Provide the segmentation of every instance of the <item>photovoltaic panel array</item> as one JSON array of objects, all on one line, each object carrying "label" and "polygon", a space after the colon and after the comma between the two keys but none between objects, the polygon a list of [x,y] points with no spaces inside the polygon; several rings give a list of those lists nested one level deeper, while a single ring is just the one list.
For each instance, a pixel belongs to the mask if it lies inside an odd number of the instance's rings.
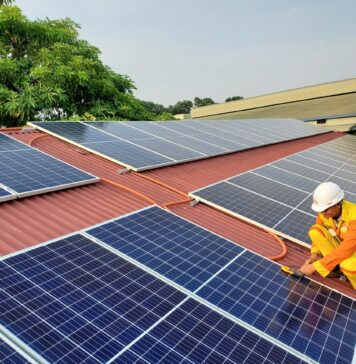
[{"label": "photovoltaic panel array", "polygon": [[[307,279],[298,281],[282,273],[279,265],[246,250],[182,218],[156,207],[152,207],[128,216],[108,222],[88,230],[86,234],[95,238],[173,282],[194,293],[193,297],[199,297],[224,311],[250,327],[297,351],[306,357],[320,363],[329,363],[327,357],[335,358],[335,353],[329,355],[329,346],[323,346],[326,341],[337,351],[335,363],[351,363],[356,336],[352,328],[356,323],[356,305],[355,301]],[[347,336],[351,340],[339,340],[338,338]],[[201,282],[196,277],[204,277]]]},{"label": "photovoltaic panel array", "polygon": [[46,154],[30,147],[22,143],[7,135],[0,133],[0,201],[3,201],[61,189],[82,185],[95,182],[99,180],[98,178]]},{"label": "photovoltaic panel array", "polygon": [[18,339],[45,361],[63,363],[129,363],[133,362],[166,363],[214,363],[218,362],[233,363],[280,363],[286,361],[291,364],[304,363],[304,361],[273,342],[242,326],[195,299],[178,286],[174,287],[122,257],[84,235],[78,233],[40,246],[22,253],[0,260],[0,330],[4,328],[13,335],[14,344]]},{"label": "photovoltaic panel array", "polygon": [[295,154],[275,162],[190,193],[190,196],[253,223],[260,225],[296,242],[309,246],[308,229],[314,224],[315,214],[311,209],[313,191],[321,182],[332,181],[339,185],[344,191],[346,200],[356,202],[356,138],[350,134]]},{"label": "photovoltaic panel array", "polygon": [[149,169],[206,158],[279,142],[328,132],[328,129],[311,125],[294,119],[252,119],[248,120],[219,120],[213,121],[203,120],[154,122],[144,121],[114,122],[34,122],[29,125],[51,134],[136,171]]}]

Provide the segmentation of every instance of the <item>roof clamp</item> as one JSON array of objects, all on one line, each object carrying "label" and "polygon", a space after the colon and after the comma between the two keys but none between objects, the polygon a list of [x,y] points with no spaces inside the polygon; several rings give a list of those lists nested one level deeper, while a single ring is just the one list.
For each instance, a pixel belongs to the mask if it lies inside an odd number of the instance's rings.
[{"label": "roof clamp", "polygon": [[123,168],[119,170],[117,170],[117,173],[120,175],[128,173],[130,170],[127,168]]},{"label": "roof clamp", "polygon": [[192,201],[188,204],[192,207],[194,207],[199,204],[200,201],[198,200],[194,200]]}]

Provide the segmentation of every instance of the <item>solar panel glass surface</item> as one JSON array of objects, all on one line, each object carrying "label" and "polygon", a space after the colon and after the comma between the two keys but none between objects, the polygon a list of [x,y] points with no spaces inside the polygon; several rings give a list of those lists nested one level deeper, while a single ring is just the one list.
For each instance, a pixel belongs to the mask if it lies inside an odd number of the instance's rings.
[{"label": "solar panel glass surface", "polygon": [[10,199],[15,199],[17,196],[15,194],[11,193],[8,191],[0,187],[0,202],[3,201],[12,200]]},{"label": "solar panel glass surface", "polygon": [[200,290],[197,294],[215,305],[256,328],[302,353],[319,363],[351,363],[356,342],[356,334],[354,329],[356,324],[356,302],[338,293],[307,279],[297,280],[282,274],[278,265],[250,252],[245,252]]},{"label": "solar panel glass surface", "polygon": [[259,336],[238,325],[216,312],[192,299],[189,299],[158,325],[114,361],[115,364],[138,363],[142,360],[146,363],[164,363],[168,364],[179,363],[248,363],[252,364],[261,363],[282,363],[295,364],[305,362]]},{"label": "solar panel glass surface", "polygon": [[[21,150],[30,150],[31,148],[25,144],[20,142],[13,138],[5,134],[0,133],[0,153],[5,152]],[[1,153],[0,158],[2,155]]]},{"label": "solar panel glass surface", "polygon": [[135,214],[106,223],[92,229],[87,230],[88,234],[125,254],[191,291],[196,290],[244,249],[194,224],[157,207],[153,207]]},{"label": "solar panel glass surface", "polygon": [[95,363],[108,361],[129,343],[140,335],[171,310],[185,298],[184,294],[175,289],[81,235],[77,234],[6,259],[0,262],[0,282],[1,288],[0,323],[36,352],[50,362],[81,363]]},{"label": "solar panel glass surface", "polygon": [[[166,122],[133,121],[123,122],[80,122],[76,123],[68,122],[36,122],[31,125],[58,136],[70,142],[81,145],[90,150],[135,170],[145,170],[171,164],[175,164],[242,150],[254,147],[326,132],[325,128],[306,126],[302,121],[294,120],[265,119],[267,120],[223,120],[213,121],[201,120]],[[107,146],[106,142],[130,141],[131,146],[124,146],[120,143]],[[142,159],[137,155],[132,159],[131,153],[143,153]],[[287,126],[288,131],[280,131]],[[157,157],[169,159],[163,161]],[[133,151],[134,147],[138,148]]]},{"label": "solar panel glass surface", "polygon": [[[191,193],[190,195],[231,213],[274,230],[282,235],[305,245],[309,244],[308,230],[315,220],[315,212],[311,211],[312,195],[314,190],[322,182],[331,181],[336,183],[345,191],[345,199],[356,203],[356,157],[355,136],[345,136],[332,141],[285,158],[247,173],[242,174]],[[326,149],[333,152],[325,153]]]}]

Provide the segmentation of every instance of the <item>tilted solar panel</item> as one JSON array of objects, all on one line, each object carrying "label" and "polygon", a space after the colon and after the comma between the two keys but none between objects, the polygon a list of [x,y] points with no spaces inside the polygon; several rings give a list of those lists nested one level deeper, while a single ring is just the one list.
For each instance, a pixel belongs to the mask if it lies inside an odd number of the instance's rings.
[{"label": "tilted solar panel", "polygon": [[[177,286],[173,287],[81,234],[74,234],[0,260],[0,332],[3,326],[13,335],[14,345],[19,340],[29,346],[24,349],[30,350],[49,362],[82,363],[112,363],[142,361],[153,363],[180,363],[184,362],[205,363],[223,360],[227,363],[238,363],[240,359],[248,363],[280,363],[286,360],[290,363],[305,363],[284,346],[276,344],[207,307],[203,302],[198,302]],[[132,221],[133,226],[138,221]]]},{"label": "tilted solar panel", "polygon": [[314,190],[321,182],[330,181],[337,183],[345,192],[345,199],[356,202],[356,140],[354,136],[347,135],[329,142],[292,155],[275,162],[190,193],[190,196],[207,203],[248,221],[267,228],[303,245],[309,246],[308,230],[315,220],[315,212],[311,211],[312,195]]},{"label": "tilted solar panel", "polygon": [[99,180],[98,178],[55,158],[30,147],[4,134],[0,134],[0,201],[5,201],[10,199],[23,197],[36,194],[77,186],[95,182]]},{"label": "tilted solar panel", "polygon": [[[124,122],[37,122],[28,124],[34,127],[56,136],[99,155],[107,158],[135,171],[155,168],[219,155],[293,139],[328,132],[326,128],[317,127],[306,124],[298,120],[288,119],[276,119],[252,120],[231,120],[203,121],[199,120],[167,122],[132,121]],[[134,153],[136,158],[131,158]]]},{"label": "tilted solar panel", "polygon": [[[207,301],[233,316],[237,319],[272,338],[299,352],[304,356],[319,363],[330,363],[328,358],[332,358],[332,362],[343,364],[352,362],[353,350],[356,340],[356,334],[353,329],[356,323],[356,301],[344,296],[306,278],[300,281],[282,273],[279,265],[244,249],[196,225],[157,207],[152,207],[98,226],[87,231],[88,236],[92,236],[171,281],[182,286]],[[336,347],[335,340],[339,340]],[[330,350],[330,346],[337,349]],[[329,344],[324,347],[325,341]]]}]

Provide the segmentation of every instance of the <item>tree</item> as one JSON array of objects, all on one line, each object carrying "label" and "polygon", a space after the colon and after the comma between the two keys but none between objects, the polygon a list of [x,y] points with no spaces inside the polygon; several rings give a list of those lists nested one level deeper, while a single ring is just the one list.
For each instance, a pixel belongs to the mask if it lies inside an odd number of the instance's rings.
[{"label": "tree", "polygon": [[174,106],[170,105],[168,108],[168,111],[172,114],[189,114],[193,106],[193,102],[188,100],[178,101]]},{"label": "tree", "polygon": [[12,5],[11,4],[15,1],[11,0],[0,0],[0,6]]},{"label": "tree", "polygon": [[234,96],[226,98],[225,102],[227,102],[239,100],[243,99],[243,97],[241,96]]},{"label": "tree", "polygon": [[200,107],[215,104],[215,102],[210,98],[204,98],[202,99],[198,97],[195,97],[194,100],[194,106],[196,107]]},{"label": "tree", "polygon": [[116,73],[101,62],[99,49],[78,38],[79,25],[68,18],[61,20],[39,20],[31,21],[26,18],[18,7],[12,6],[2,6],[0,14],[0,125],[15,126],[23,125],[29,120],[43,119],[47,120],[81,118],[108,119],[133,120],[150,120],[153,116],[132,93],[135,88],[133,81],[127,76]]}]

